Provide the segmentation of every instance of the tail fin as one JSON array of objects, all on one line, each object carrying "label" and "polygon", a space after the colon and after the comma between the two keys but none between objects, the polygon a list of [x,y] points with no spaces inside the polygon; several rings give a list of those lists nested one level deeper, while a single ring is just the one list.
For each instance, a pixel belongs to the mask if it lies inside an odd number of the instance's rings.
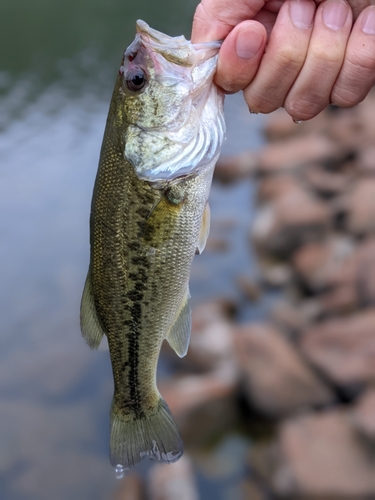
[{"label": "tail fin", "polygon": [[125,470],[133,467],[145,457],[169,463],[177,461],[181,456],[183,452],[183,446],[178,429],[166,403],[161,397],[158,404],[153,410],[145,412],[144,416],[137,419],[132,415],[126,415],[112,404],[111,415],[110,460],[113,466],[121,465]]}]

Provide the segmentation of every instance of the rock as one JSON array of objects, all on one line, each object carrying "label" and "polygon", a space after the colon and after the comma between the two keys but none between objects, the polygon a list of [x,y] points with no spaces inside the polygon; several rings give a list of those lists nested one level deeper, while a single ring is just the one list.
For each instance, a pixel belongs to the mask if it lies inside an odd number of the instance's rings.
[{"label": "rock", "polygon": [[355,311],[359,305],[359,296],[357,288],[354,284],[349,284],[347,285],[339,286],[330,291],[324,293],[317,299],[321,308],[320,315],[329,315],[346,314]]},{"label": "rock", "polygon": [[306,124],[296,124],[290,116],[284,109],[279,109],[267,116],[263,131],[265,136],[269,141],[273,141],[288,138],[302,132],[306,131]]},{"label": "rock", "polygon": [[144,500],[144,490],[141,477],[137,474],[133,472],[121,479],[119,483],[111,500]]},{"label": "rock", "polygon": [[332,288],[342,286],[351,286],[356,288],[361,306],[369,306],[375,304],[375,238],[371,237],[360,244],[350,256],[343,261],[341,265],[336,268],[332,268],[330,273],[327,276],[327,285]]},{"label": "rock", "polygon": [[249,277],[245,275],[239,275],[236,280],[238,286],[242,293],[246,296],[248,300],[252,302],[256,302],[261,297],[262,293],[261,287]]},{"label": "rock", "polygon": [[375,381],[375,309],[368,309],[344,318],[326,320],[308,329],[301,337],[300,341],[302,349],[311,362],[321,370],[338,385],[348,385],[363,384]]},{"label": "rock", "polygon": [[198,304],[193,308],[192,317],[192,327],[191,338],[188,352],[184,360],[195,369],[206,372],[216,369],[224,363],[233,363],[233,352],[231,332],[232,326],[231,316],[233,315],[234,307],[233,302],[217,299]]},{"label": "rock", "polygon": [[327,123],[326,121],[326,132],[329,137],[335,141],[335,143],[343,147],[348,151],[355,153],[361,146],[367,142],[365,129],[366,128],[360,115],[360,111],[358,107],[347,109],[336,109],[336,112],[331,114]]},{"label": "rock", "polygon": [[240,491],[243,492],[239,494],[239,498],[242,498],[248,500],[267,500],[269,497],[266,491],[254,480],[248,478],[240,484]]},{"label": "rock", "polygon": [[291,282],[293,276],[291,267],[286,263],[276,262],[266,258],[259,256],[258,259],[258,263],[262,281],[265,286],[272,287],[284,287]]},{"label": "rock", "polygon": [[166,464],[156,463],[150,470],[148,478],[148,494],[147,498],[150,500],[198,500],[199,496],[194,475],[193,466],[186,452],[178,461],[172,464]]},{"label": "rock", "polygon": [[264,149],[260,151],[259,158],[258,173],[263,174],[277,173],[291,171],[311,163],[335,161],[343,157],[343,153],[337,145],[325,136],[316,133],[312,133],[302,137],[291,138],[287,141],[278,142],[267,145]]},{"label": "rock", "polygon": [[257,202],[261,204],[272,201],[280,197],[280,196],[287,195],[300,188],[301,184],[296,178],[295,176],[285,174],[283,175],[275,175],[267,176],[259,180],[257,192]]},{"label": "rock", "polygon": [[302,329],[307,327],[309,323],[309,318],[304,312],[302,308],[298,305],[294,303],[288,302],[285,300],[280,300],[276,305],[271,312],[271,318],[274,323],[279,327],[284,330],[293,335],[299,333]]},{"label": "rock", "polygon": [[309,495],[313,498],[328,498],[353,499],[375,494],[375,463],[372,452],[363,441],[359,440],[347,414],[342,411],[335,410],[320,414],[295,417],[281,424],[279,434],[280,459],[273,478],[273,487],[276,493],[288,498],[295,495],[299,498]]},{"label": "rock", "polygon": [[332,235],[327,241],[312,243],[308,244],[300,248],[293,254],[292,261],[293,267],[298,277],[308,289],[315,292],[320,291],[328,287],[330,276],[340,269],[349,256],[353,254],[355,248],[353,240],[349,237]]},{"label": "rock", "polygon": [[351,413],[352,419],[353,424],[358,431],[365,437],[375,441],[375,388],[373,387],[365,391],[361,397],[360,397]]},{"label": "rock", "polygon": [[360,172],[365,174],[374,175],[375,173],[375,146],[371,145],[360,150],[359,153],[358,163]]},{"label": "rock", "polygon": [[366,178],[358,181],[351,192],[348,195],[345,203],[346,207],[345,210],[347,214],[347,228],[349,231],[357,236],[361,236],[375,232],[375,179],[371,178]]},{"label": "rock", "polygon": [[260,252],[265,252],[286,257],[297,248],[308,242],[321,241],[327,234],[331,224],[331,214],[328,206],[301,187],[297,187],[287,193],[280,196],[271,203],[263,205],[256,213],[251,233],[253,242]]},{"label": "rock", "polygon": [[259,161],[259,156],[257,152],[249,151],[233,156],[229,157],[220,156],[216,164],[214,174],[215,179],[223,183],[228,183],[233,182],[252,176],[257,168]]},{"label": "rock", "polygon": [[350,185],[353,181],[353,175],[350,175],[339,172],[329,171],[319,164],[313,164],[304,169],[304,176],[310,187],[319,194],[325,196],[332,196],[342,194]]},{"label": "rock", "polygon": [[293,346],[280,332],[276,327],[265,323],[255,323],[236,327],[233,333],[236,354],[243,378],[247,397],[251,405],[270,417],[278,417],[308,407],[326,405],[334,399],[330,391],[305,363]]},{"label": "rock", "polygon": [[[234,364],[228,363],[222,365],[214,371],[200,375],[187,375],[168,379],[158,384],[161,393],[178,424],[186,444],[201,443],[231,425],[237,417],[235,404],[237,381],[237,370]],[[216,415],[220,415],[219,420]]]}]

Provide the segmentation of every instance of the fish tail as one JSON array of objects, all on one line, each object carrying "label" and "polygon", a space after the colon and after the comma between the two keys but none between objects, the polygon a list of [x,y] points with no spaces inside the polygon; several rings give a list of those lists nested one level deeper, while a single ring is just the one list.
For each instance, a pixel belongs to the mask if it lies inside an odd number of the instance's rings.
[{"label": "fish tail", "polygon": [[183,452],[183,444],[177,427],[173,419],[169,409],[165,401],[161,397],[156,407],[143,413],[138,419],[134,414],[129,414],[117,408],[114,402],[112,403],[111,414],[110,459],[112,466],[120,465],[125,469],[133,468],[138,463],[145,457],[164,462],[171,463],[177,461],[181,456]]}]

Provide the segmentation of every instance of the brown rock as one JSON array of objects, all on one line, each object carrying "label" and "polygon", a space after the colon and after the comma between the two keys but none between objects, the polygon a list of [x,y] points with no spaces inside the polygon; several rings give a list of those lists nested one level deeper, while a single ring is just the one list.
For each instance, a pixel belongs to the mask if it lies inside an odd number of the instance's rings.
[{"label": "brown rock", "polygon": [[214,175],[215,179],[224,183],[228,183],[237,181],[253,175],[258,165],[259,161],[258,152],[247,151],[245,152],[234,156],[228,157],[220,156],[220,157],[215,167]]},{"label": "brown rock", "polygon": [[375,174],[375,146],[371,145],[371,146],[364,148],[359,151],[359,156],[358,161],[360,173],[361,172],[372,175]]},{"label": "brown rock", "polygon": [[329,284],[329,279],[337,270],[341,269],[343,264],[354,251],[354,241],[347,237],[337,236],[333,236],[323,242],[312,243],[299,248],[294,254],[292,258],[292,263],[295,271],[306,287],[314,291],[318,291],[326,288]]},{"label": "brown rock", "polygon": [[266,121],[264,127],[264,134],[268,140],[273,141],[288,138],[306,131],[306,123],[300,124],[296,124],[290,116],[284,109],[280,108],[271,114],[267,116]]},{"label": "brown rock", "polygon": [[252,238],[254,242],[260,250],[270,252],[274,254],[286,256],[292,251],[300,246],[309,242],[322,240],[327,234],[331,221],[331,216],[329,207],[323,202],[317,199],[307,191],[300,187],[296,188],[285,194],[278,197],[273,203],[267,204],[260,208],[257,213],[252,228]]},{"label": "brown rock", "polygon": [[375,179],[371,178],[366,178],[358,181],[352,191],[348,194],[346,202],[347,222],[347,226],[349,231],[358,236],[362,236],[371,233],[375,233]]},{"label": "brown rock", "polygon": [[300,305],[295,304],[288,302],[284,300],[279,301],[271,312],[271,318],[274,323],[278,326],[293,334],[298,333],[309,324],[309,318],[304,312]]},{"label": "brown rock", "polygon": [[304,362],[291,343],[282,335],[278,329],[268,324],[255,323],[238,327],[234,331],[235,350],[244,380],[248,398],[252,405],[264,413],[272,417],[283,415],[302,408],[318,405],[324,405],[333,400],[332,395],[327,387],[319,379]]},{"label": "brown rock", "polygon": [[151,468],[148,479],[148,500],[198,500],[199,496],[194,475],[194,471],[191,461],[185,453],[178,461],[172,464],[163,464],[157,463]]},{"label": "brown rock", "polygon": [[[236,396],[237,378],[237,371],[235,365],[228,363],[222,365],[214,371],[201,375],[189,375],[173,378],[159,384],[160,390],[180,428],[184,441],[189,444],[196,443],[201,443],[232,424],[237,417],[234,401]],[[220,414],[220,420],[216,416]]]},{"label": "brown rock", "polygon": [[339,286],[330,291],[322,294],[318,299],[321,309],[321,315],[346,314],[355,311],[359,305],[359,296],[357,288],[354,284],[349,284],[347,285]]},{"label": "brown rock", "polygon": [[231,317],[233,313],[233,304],[228,301],[218,299],[198,304],[193,308],[192,317],[192,330],[190,343],[188,352],[185,358],[186,362],[196,369],[206,372],[217,368],[226,362],[233,363],[233,352],[231,332],[232,324]]},{"label": "brown rock", "polygon": [[363,394],[357,402],[352,412],[352,421],[357,430],[367,438],[370,438],[371,440],[375,440],[375,388],[373,387],[363,393]]},{"label": "brown rock", "polygon": [[144,490],[141,478],[135,473],[131,473],[121,479],[111,500],[144,500]]},{"label": "brown rock", "polygon": [[214,372],[203,375],[187,375],[171,379],[160,384],[160,390],[170,409],[173,414],[177,419],[183,416],[208,402],[226,398],[232,395],[235,387],[236,377],[236,373],[228,367],[224,367]]},{"label": "brown rock", "polygon": [[360,115],[360,111],[358,107],[347,109],[336,109],[335,112],[330,115],[328,120],[325,125],[327,135],[342,147],[355,153],[361,146],[368,141],[365,138],[366,132],[366,128]]},{"label": "brown rock", "polygon": [[353,176],[338,172],[328,171],[321,165],[315,164],[307,167],[304,171],[304,175],[310,187],[319,194],[327,196],[331,196],[343,193],[349,186],[353,180]]},{"label": "brown rock", "polygon": [[280,196],[287,195],[300,188],[300,183],[295,176],[286,174],[284,175],[275,175],[267,176],[263,178],[259,181],[257,192],[257,200],[259,203],[263,203],[272,201],[280,197]]},{"label": "brown rock", "polygon": [[274,475],[273,484],[276,493],[284,496],[295,495],[298,499],[305,495],[310,495],[314,498],[335,498],[346,499],[363,498],[362,496],[375,494],[375,462],[372,454],[363,441],[359,440],[350,422],[350,418],[342,411],[331,411],[318,415],[310,415],[294,418],[281,424],[279,435],[280,457],[279,465]]},{"label": "brown rock", "polygon": [[359,301],[362,306],[375,305],[375,238],[371,237],[358,246],[356,250],[336,268],[332,268],[330,273],[327,273],[327,283],[329,287],[349,286],[356,287]]},{"label": "brown rock", "polygon": [[254,302],[258,300],[262,294],[261,287],[249,277],[245,275],[239,275],[236,280],[237,284],[239,288],[242,292],[250,301]]},{"label": "brown rock", "polygon": [[272,143],[260,151],[259,160],[258,172],[262,174],[266,174],[290,171],[311,163],[336,160],[342,156],[342,151],[328,138],[319,134],[314,133],[301,137],[292,138],[287,141]]},{"label": "brown rock", "polygon": [[261,273],[262,282],[267,286],[272,287],[284,287],[289,284],[292,280],[293,276],[291,267],[287,263],[275,262],[269,259],[263,258],[260,255],[258,258],[259,269]]},{"label": "brown rock", "polygon": [[307,357],[336,383],[340,385],[364,383],[375,381],[375,309],[369,309],[341,319],[333,319],[327,320],[307,330],[301,337],[301,346]]},{"label": "brown rock", "polygon": [[241,492],[239,498],[246,500],[267,500],[268,496],[266,491],[264,491],[258,483],[252,479],[248,478],[240,484],[240,490]]}]

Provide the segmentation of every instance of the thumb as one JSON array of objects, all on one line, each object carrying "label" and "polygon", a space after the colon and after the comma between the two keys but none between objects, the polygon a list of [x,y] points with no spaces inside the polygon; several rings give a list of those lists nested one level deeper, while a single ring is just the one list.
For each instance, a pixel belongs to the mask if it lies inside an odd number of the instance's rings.
[{"label": "thumb", "polygon": [[198,5],[194,15],[191,40],[194,43],[221,40],[225,38],[231,31],[236,26],[243,21],[253,19],[256,15],[264,6],[266,0],[202,0],[200,4]]},{"label": "thumb", "polygon": [[218,66],[215,78],[215,83],[227,93],[233,93],[244,89],[250,84],[256,73],[263,55],[267,37],[266,30],[263,25],[256,21],[244,21],[233,29],[224,41],[219,53]]}]

